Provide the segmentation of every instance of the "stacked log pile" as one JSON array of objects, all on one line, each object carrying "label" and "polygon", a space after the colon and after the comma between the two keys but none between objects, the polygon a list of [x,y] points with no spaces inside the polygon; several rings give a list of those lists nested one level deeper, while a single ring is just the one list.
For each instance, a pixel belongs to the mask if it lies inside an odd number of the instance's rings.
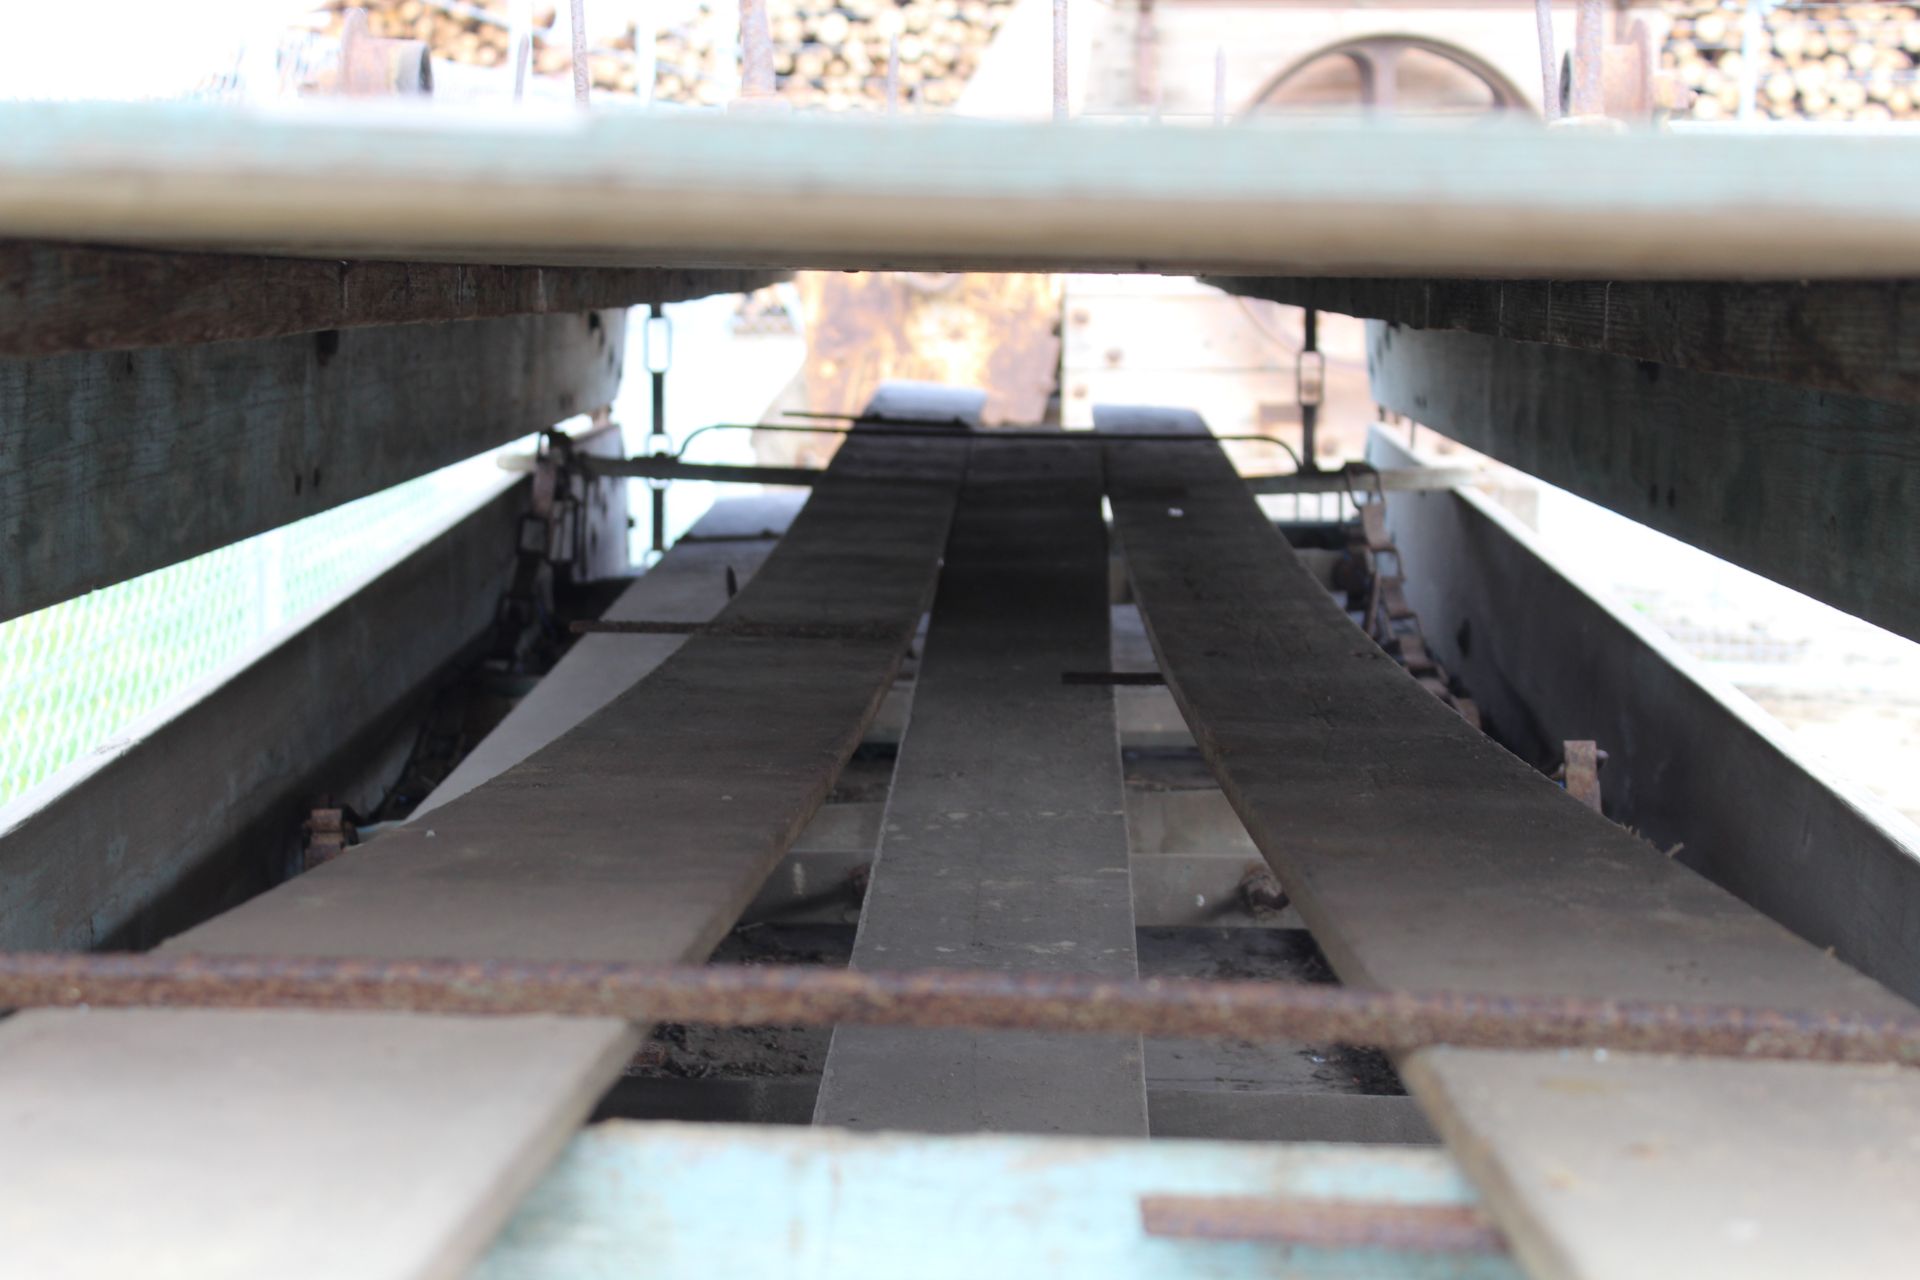
[{"label": "stacked log pile", "polygon": [[[890,40],[898,37],[902,105],[938,109],[953,105],[1013,0],[768,0],[779,92],[799,106],[835,110],[884,108]],[[688,19],[660,32],[657,42],[633,27],[590,51],[591,82],[596,91],[631,94],[642,88],[650,61],[654,67],[653,97],[672,102],[718,106],[731,93],[738,8],[734,0],[702,0]],[[507,0],[325,0],[326,34],[337,35],[346,8],[367,8],[372,35],[425,40],[437,58],[492,67],[509,65]],[[564,17],[550,3],[536,6],[532,73],[543,76],[570,76],[571,55]]]},{"label": "stacked log pile", "polygon": [[[1765,13],[1758,39],[1754,85],[1756,118],[1883,122],[1920,118],[1920,91],[1915,68],[1920,62],[1920,5],[1884,4],[1783,4]],[[1743,46],[1744,1],[1733,0],[1715,5],[1683,4],[1671,6],[1673,20],[1661,61],[1698,94],[1688,114],[1697,119],[1732,119],[1739,114],[1745,65]]]}]

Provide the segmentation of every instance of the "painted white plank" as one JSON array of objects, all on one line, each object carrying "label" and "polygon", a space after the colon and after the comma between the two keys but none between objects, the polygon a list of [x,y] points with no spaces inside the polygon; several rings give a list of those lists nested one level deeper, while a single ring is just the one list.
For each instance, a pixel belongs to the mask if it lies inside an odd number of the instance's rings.
[{"label": "painted white plank", "polygon": [[1457,132],[1328,123],[1207,129],[1018,125],[974,121],[519,112],[491,117],[382,104],[309,102],[269,113],[209,104],[12,103],[0,108],[0,235],[282,250],[313,256],[424,258],[502,262],[992,269],[1074,268],[1228,274],[1383,273],[1589,278],[1900,277],[1920,274],[1920,139],[1903,132],[1623,133],[1488,126]]}]

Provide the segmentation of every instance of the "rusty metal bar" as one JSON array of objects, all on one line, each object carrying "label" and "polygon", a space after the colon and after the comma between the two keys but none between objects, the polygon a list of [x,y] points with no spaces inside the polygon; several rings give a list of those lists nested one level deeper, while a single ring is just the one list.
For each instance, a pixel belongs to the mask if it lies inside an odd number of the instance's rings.
[{"label": "rusty metal bar", "polygon": [[1542,109],[1544,117],[1551,122],[1562,114],[1559,87],[1559,69],[1555,55],[1552,21],[1552,0],[1535,0],[1536,21],[1542,73]]},{"label": "rusty metal bar", "polygon": [[1438,1254],[1504,1255],[1508,1250],[1504,1236],[1482,1212],[1471,1206],[1240,1196],[1162,1196],[1143,1196],[1139,1202],[1143,1227],[1148,1236],[1173,1239],[1270,1244],[1330,1249],[1369,1249]]},{"label": "rusty metal bar", "polygon": [[799,967],[665,967],[567,962],[345,959],[144,954],[0,953],[0,1007],[291,1007],[491,1015],[547,1014],[731,1026],[842,1024],[1136,1034],[1184,1038],[1275,1039],[1356,1045],[1401,1051],[1442,1044],[1477,1048],[1588,1049],[1744,1058],[1920,1065],[1920,1018],[1580,997],[1372,992],[1328,985],[1161,980],[1125,981],[1066,975],[971,971],[861,972]]}]

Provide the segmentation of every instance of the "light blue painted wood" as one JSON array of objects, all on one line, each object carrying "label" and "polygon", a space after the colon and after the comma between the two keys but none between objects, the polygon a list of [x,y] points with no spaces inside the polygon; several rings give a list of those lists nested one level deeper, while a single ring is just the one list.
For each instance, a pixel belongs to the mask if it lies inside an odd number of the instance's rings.
[{"label": "light blue painted wood", "polygon": [[1477,1197],[1446,1154],[1434,1149],[991,1136],[943,1137],[775,1127],[613,1123],[584,1130],[518,1212],[475,1274],[475,1280],[732,1280],[1005,1280],[1033,1275],[1055,1280],[1237,1280],[1264,1277],[1390,1280],[1518,1280],[1521,1273],[1507,1260],[1150,1239],[1141,1228],[1138,1201],[1148,1194],[1232,1194],[1339,1198],[1426,1205],[1474,1203]]}]

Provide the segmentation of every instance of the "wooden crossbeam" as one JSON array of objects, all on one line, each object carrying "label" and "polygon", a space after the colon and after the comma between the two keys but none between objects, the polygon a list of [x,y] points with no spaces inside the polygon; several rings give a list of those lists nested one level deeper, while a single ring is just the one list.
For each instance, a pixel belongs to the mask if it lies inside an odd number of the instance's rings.
[{"label": "wooden crossbeam", "polygon": [[1903,635],[1920,639],[1920,410],[1852,396],[1655,365],[1567,348],[1369,322],[1368,349],[1373,396],[1383,406],[1614,511]]},{"label": "wooden crossbeam", "polygon": [[517,266],[327,260],[128,249],[50,242],[0,241],[0,356],[25,357],[268,338],[330,330],[546,314],[573,314],[755,290],[782,278],[779,273],[695,268],[559,269]]},{"label": "wooden crossbeam", "polygon": [[[1108,451],[1109,496],[1128,571],[1163,673],[1217,779],[1344,982],[1388,989],[1726,1000],[1789,1007],[1911,1013],[1912,1007],[1582,806],[1432,699],[1358,630],[1296,560],[1218,450],[1137,445]],[[1798,1275],[1816,1251],[1823,1276],[1883,1275],[1887,1251],[1911,1237],[1881,1196],[1833,1197],[1820,1185],[1838,1161],[1854,1158],[1860,1131],[1884,1123],[1875,1167],[1896,1203],[1920,1182],[1920,1114],[1904,1103],[1920,1075],[1898,1072],[1900,1108],[1871,1118],[1854,1068],[1832,1068],[1833,1094],[1820,1102],[1833,1136],[1801,1162],[1777,1160],[1773,1141],[1729,1122],[1671,1159],[1655,1144],[1639,1160],[1613,1161],[1592,1107],[1559,1115],[1543,1104],[1515,1124],[1504,1100],[1512,1089],[1549,1097],[1566,1068],[1560,1054],[1506,1055],[1447,1050],[1409,1056],[1401,1070],[1483,1192],[1529,1272],[1545,1280],[1614,1280],[1646,1276],[1649,1257],[1685,1259],[1670,1274]],[[1699,1089],[1663,1089],[1660,1063],[1617,1054],[1619,1087],[1599,1114],[1625,1119],[1621,1132],[1690,1134]],[[1804,1097],[1768,1064],[1726,1062],[1693,1068],[1762,1116]],[[1765,1254],[1726,1230],[1762,1191],[1769,1205],[1792,1190],[1820,1212],[1768,1220]],[[1206,430],[1188,411],[1096,409],[1100,430]],[[1661,1221],[1659,1243],[1627,1250],[1620,1222]]]},{"label": "wooden crossbeam", "polygon": [[[1101,467],[1096,451],[976,439],[927,636],[852,961],[856,969],[977,968],[1137,976],[1120,760],[1111,688],[1063,684],[1061,672],[1106,666],[1108,658],[1108,549],[1101,513]],[[844,1027],[835,1029],[815,1115],[818,1124],[941,1132],[1011,1131],[1145,1136],[1147,1120],[1139,1038]]]},{"label": "wooden crossbeam", "polygon": [[1846,140],[1810,133],[1719,135],[1491,128],[1449,135],[1418,127],[1335,128],[1326,123],[1158,132],[1085,123],[1069,128],[949,119],[917,121],[569,113],[495,121],[387,107],[237,113],[217,104],[10,103],[0,108],[0,234],[348,258],[644,266],[683,263],[852,269],[1111,270],[1195,273],[1784,279],[1919,276],[1920,141],[1892,132]]},{"label": "wooden crossbeam", "polygon": [[[822,643],[692,636],[650,676],[555,742],[450,804],[174,940],[193,951],[669,961],[702,959],[821,801],[889,685],[931,591],[963,465],[963,441],[870,439],[850,438],[786,538],[720,616],[892,625],[890,637]],[[436,1277],[460,1275],[638,1044],[639,1031],[619,1021],[139,1012],[15,1016],[0,1030],[0,1274]]]},{"label": "wooden crossbeam", "polygon": [[161,567],[378,491],[609,403],[619,384],[624,347],[623,311],[359,329],[181,348],[0,360],[0,621]]},{"label": "wooden crossbeam", "polygon": [[1701,372],[1755,378],[1904,404],[1920,404],[1920,285],[1910,280],[1732,283],[1692,281],[1333,278],[1218,276],[1206,282],[1231,293],[1422,329],[1453,330],[1596,352]]}]

